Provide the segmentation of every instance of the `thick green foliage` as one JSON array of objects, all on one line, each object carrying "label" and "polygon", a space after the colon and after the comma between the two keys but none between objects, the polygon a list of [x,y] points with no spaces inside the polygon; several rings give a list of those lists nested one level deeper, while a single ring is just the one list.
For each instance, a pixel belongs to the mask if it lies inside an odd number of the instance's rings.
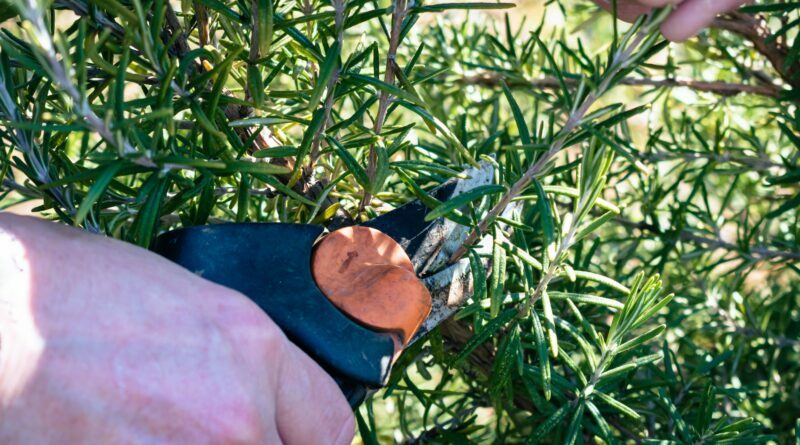
[{"label": "thick green foliage", "polygon": [[[457,316],[403,353],[388,387],[359,410],[359,427],[363,443],[791,443],[800,409],[800,282],[798,233],[800,120],[795,105],[800,89],[800,40],[796,39],[800,4],[763,1],[718,20],[710,31],[684,45],[667,45],[656,32],[661,13],[630,26],[615,23],[587,1],[523,3],[504,16],[511,4],[385,0],[184,0],[179,6],[162,0],[3,0],[0,15],[9,20],[0,32],[0,209],[31,202],[38,214],[147,246],[158,233],[172,227],[231,221],[313,222],[333,227],[369,218],[415,198],[494,237],[491,274],[478,280],[475,296]],[[498,164],[497,185],[480,190],[466,209],[436,201],[424,192],[482,158]],[[468,249],[464,254],[480,272],[480,254]],[[501,214],[509,202],[522,202],[518,213]]]}]

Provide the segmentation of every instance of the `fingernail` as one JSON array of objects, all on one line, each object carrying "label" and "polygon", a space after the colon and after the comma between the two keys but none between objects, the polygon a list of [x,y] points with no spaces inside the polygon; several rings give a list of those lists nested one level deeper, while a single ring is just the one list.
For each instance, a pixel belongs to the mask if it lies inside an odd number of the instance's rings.
[{"label": "fingernail", "polygon": [[355,432],[355,428],[354,421],[352,416],[351,416],[343,423],[334,443],[336,445],[351,445]]}]

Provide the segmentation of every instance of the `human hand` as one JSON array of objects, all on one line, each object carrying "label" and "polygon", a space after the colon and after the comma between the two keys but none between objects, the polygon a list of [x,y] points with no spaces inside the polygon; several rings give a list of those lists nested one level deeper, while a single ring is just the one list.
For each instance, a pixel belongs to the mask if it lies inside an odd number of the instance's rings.
[{"label": "human hand", "polygon": [[[617,14],[622,20],[633,21],[639,16],[648,12],[655,7],[663,7],[669,5],[674,5],[674,10],[661,26],[662,33],[667,39],[677,42],[684,41],[698,33],[711,24],[715,17],[719,14],[731,11],[748,2],[748,0],[617,0]],[[611,11],[611,0],[593,0],[604,9]]]},{"label": "human hand", "polygon": [[308,356],[289,341],[267,315],[244,296],[200,278],[154,254],[131,245],[43,221],[0,213],[0,443],[5,444],[306,444],[350,444],[354,431],[352,411],[334,381]]}]

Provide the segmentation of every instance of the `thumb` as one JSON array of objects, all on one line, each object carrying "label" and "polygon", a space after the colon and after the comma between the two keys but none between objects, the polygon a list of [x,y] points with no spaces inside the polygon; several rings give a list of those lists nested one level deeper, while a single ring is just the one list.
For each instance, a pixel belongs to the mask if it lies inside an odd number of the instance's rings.
[{"label": "thumb", "polygon": [[748,2],[747,0],[685,0],[662,25],[661,29],[664,36],[671,41],[679,42],[684,41],[695,35],[711,24],[718,14],[730,11]]},{"label": "thumb", "polygon": [[355,430],[353,413],[343,394],[332,378],[312,359],[296,346],[289,343],[282,361],[278,384],[276,403],[276,420],[278,432],[283,443],[287,445],[322,444],[347,445],[351,443]]}]

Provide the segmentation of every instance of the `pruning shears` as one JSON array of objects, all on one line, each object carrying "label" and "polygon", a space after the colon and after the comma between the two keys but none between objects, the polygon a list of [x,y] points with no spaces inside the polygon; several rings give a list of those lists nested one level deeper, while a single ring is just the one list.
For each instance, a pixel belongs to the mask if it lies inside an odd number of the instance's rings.
[{"label": "pruning shears", "polygon": [[[294,343],[298,345],[334,378],[353,408],[386,383],[393,364],[401,351],[451,316],[472,296],[473,286],[470,262],[465,258],[450,265],[450,257],[466,241],[470,228],[444,217],[428,220],[429,208],[418,199],[362,224],[329,232],[322,226],[278,223],[236,223],[189,227],[165,233],[156,240],[154,251],[207,279],[240,292],[262,308]],[[483,161],[478,165],[431,191],[430,195],[442,203],[494,180],[494,169],[491,163]],[[477,248],[491,248],[491,239],[487,236]]]}]

